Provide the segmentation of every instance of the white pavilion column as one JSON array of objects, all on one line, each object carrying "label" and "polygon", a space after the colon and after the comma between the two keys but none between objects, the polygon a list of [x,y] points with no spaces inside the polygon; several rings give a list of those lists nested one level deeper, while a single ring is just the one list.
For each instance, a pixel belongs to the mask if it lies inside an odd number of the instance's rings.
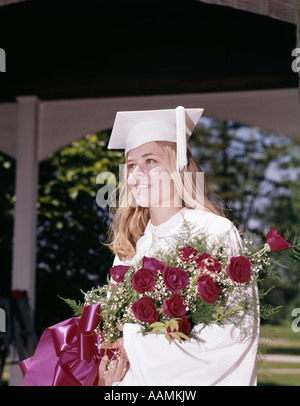
[{"label": "white pavilion column", "polygon": [[[36,238],[36,209],[38,177],[37,145],[38,135],[38,121],[39,101],[37,97],[33,96],[17,97],[18,105],[18,121],[16,147],[16,183],[15,188],[16,194],[14,225],[13,250],[12,279],[12,290],[17,289],[27,291],[31,314],[34,315],[35,299]],[[22,375],[18,364],[11,364],[10,371],[10,386],[20,385],[22,380]]]}]

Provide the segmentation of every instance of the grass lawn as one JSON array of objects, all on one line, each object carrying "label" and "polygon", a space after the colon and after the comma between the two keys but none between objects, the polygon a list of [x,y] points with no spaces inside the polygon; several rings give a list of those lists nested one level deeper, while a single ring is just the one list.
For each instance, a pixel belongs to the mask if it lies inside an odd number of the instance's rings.
[{"label": "grass lawn", "polygon": [[285,374],[287,373],[280,374],[275,373],[277,374],[272,373],[274,374],[259,374],[258,377],[258,386],[300,386],[300,374]]},{"label": "grass lawn", "polygon": [[[300,386],[300,332],[298,333],[293,332],[291,327],[288,323],[284,325],[272,326],[263,326],[261,330],[261,339],[260,348],[263,354],[262,359],[258,364],[258,386]],[[282,362],[278,362],[278,360],[271,362],[269,356],[280,355],[282,358]]]}]

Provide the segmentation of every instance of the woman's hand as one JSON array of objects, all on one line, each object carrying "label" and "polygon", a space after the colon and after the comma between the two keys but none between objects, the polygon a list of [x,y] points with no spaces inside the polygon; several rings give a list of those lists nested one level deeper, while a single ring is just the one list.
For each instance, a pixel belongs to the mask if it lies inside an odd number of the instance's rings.
[{"label": "woman's hand", "polygon": [[128,360],[120,356],[116,359],[112,361],[109,361],[108,357],[104,356],[100,362],[99,371],[99,386],[106,385],[110,385],[115,382],[119,382],[122,381],[128,370],[129,364]]},{"label": "woman's hand", "polygon": [[[124,346],[124,338],[119,338],[114,342],[110,344],[104,344],[102,348],[111,349],[117,349],[117,356],[115,360],[110,361],[106,355],[102,359],[99,366],[99,386],[110,385],[115,382],[119,382],[123,379],[127,372],[129,368],[129,363],[127,355]],[[118,326],[118,328],[121,332],[123,330],[123,326]]]}]

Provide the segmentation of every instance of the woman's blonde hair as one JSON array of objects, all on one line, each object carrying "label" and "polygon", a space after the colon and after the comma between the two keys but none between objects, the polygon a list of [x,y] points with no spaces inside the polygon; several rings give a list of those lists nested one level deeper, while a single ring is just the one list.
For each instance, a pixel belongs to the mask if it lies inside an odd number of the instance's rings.
[{"label": "woman's blonde hair", "polygon": [[[110,208],[114,216],[112,225],[109,232],[109,241],[108,246],[120,260],[130,259],[136,254],[136,244],[138,240],[143,234],[150,218],[148,207],[141,207],[136,205],[134,198],[127,183],[127,169],[125,164],[125,173],[116,191],[118,203],[116,208]],[[155,141],[164,151],[171,176],[174,180],[174,184],[182,202],[182,207],[194,208],[210,212],[224,217],[223,209],[212,200],[212,196],[209,190],[207,182],[199,165],[192,155],[189,146],[187,151],[188,165],[181,173],[176,170],[176,144],[172,142],[162,141]]]}]

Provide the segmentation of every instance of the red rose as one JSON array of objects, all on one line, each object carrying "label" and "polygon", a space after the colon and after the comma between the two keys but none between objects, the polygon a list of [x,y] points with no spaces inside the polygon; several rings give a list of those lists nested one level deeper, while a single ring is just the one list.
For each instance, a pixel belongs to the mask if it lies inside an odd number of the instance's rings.
[{"label": "red rose", "polygon": [[130,266],[129,266],[118,265],[111,268],[110,269],[110,274],[112,278],[115,282],[122,282],[124,281],[124,277],[128,270],[129,270]]},{"label": "red rose", "polygon": [[137,270],[131,279],[131,283],[135,291],[139,293],[143,293],[147,291],[151,291],[154,289],[155,285],[155,277],[154,279],[155,272],[147,269],[141,268]]},{"label": "red rose", "polygon": [[156,274],[158,270],[163,270],[163,269],[165,266],[165,264],[155,258],[149,257],[151,258],[147,257],[144,256],[142,262],[142,268],[154,271],[155,273]]},{"label": "red rose", "polygon": [[199,277],[197,287],[200,298],[204,301],[208,303],[213,303],[218,299],[219,295],[220,289],[212,277],[206,274]]},{"label": "red rose", "polygon": [[[172,333],[181,332],[185,334],[187,337],[189,334],[190,328],[190,324],[186,316],[183,316],[183,317],[177,320],[178,324],[178,329],[171,329],[171,327],[169,325],[167,328],[167,332],[169,336],[173,339]],[[182,338],[183,341],[186,341],[184,340],[186,339]]]},{"label": "red rose", "polygon": [[155,322],[158,321],[159,316],[157,310],[156,311],[153,301],[148,297],[146,296],[141,298],[132,304],[131,308],[137,320],[144,322],[150,323],[150,324]]},{"label": "red rose", "polygon": [[183,289],[187,286],[188,278],[188,274],[183,270],[179,268],[170,266],[166,266],[163,270],[163,280],[166,286],[171,292],[176,293],[181,289]]},{"label": "red rose", "polygon": [[241,283],[245,283],[249,281],[251,277],[251,263],[249,259],[244,256],[239,256],[237,257],[231,257],[229,263],[226,267],[226,271],[231,280]]},{"label": "red rose", "polygon": [[209,254],[205,252],[206,253],[204,253],[197,257],[196,261],[197,265],[197,268],[204,269],[206,269],[212,272],[216,272],[217,273],[221,271],[221,266],[220,262]]},{"label": "red rose", "polygon": [[198,251],[187,244],[186,245],[185,247],[180,249],[179,252],[179,256],[181,260],[185,262],[189,262],[195,259],[195,257],[198,252]]},{"label": "red rose", "polygon": [[291,244],[286,241],[280,234],[277,229],[273,228],[267,233],[266,237],[266,241],[272,251],[278,251],[282,250],[286,248],[290,248],[291,246]]},{"label": "red rose", "polygon": [[172,318],[177,316],[181,316],[185,315],[187,311],[185,303],[182,297],[178,294],[174,294],[168,299],[163,301],[163,306],[162,304],[163,311],[166,315]]}]

